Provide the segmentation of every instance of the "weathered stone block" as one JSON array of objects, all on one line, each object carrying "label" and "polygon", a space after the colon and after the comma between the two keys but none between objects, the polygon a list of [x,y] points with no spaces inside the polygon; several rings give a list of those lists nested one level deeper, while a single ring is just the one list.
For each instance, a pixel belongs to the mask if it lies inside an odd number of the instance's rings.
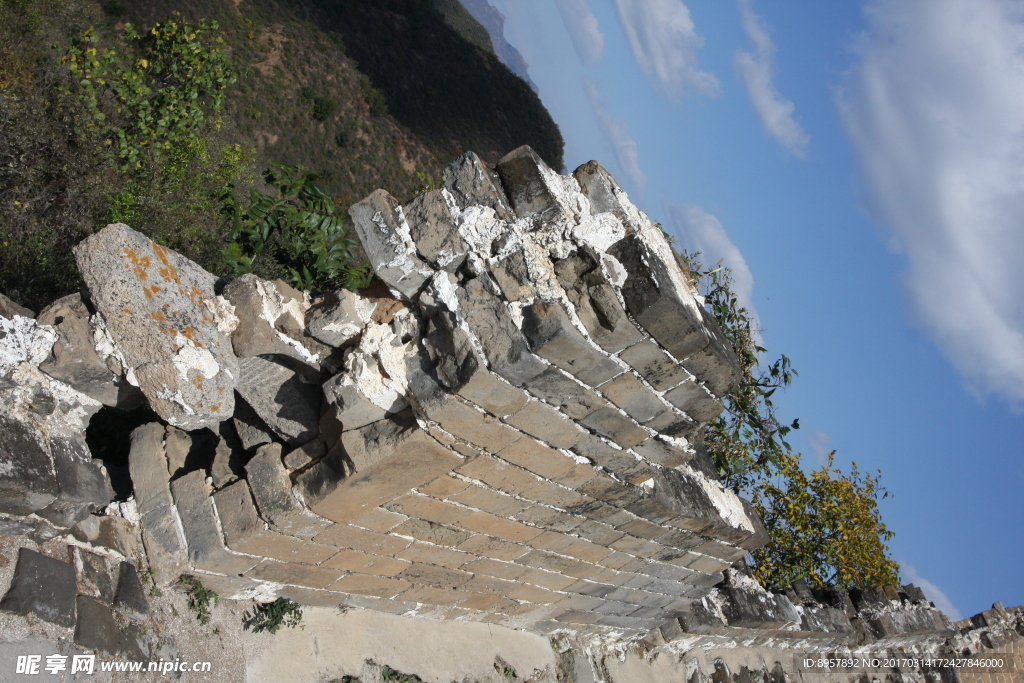
[{"label": "weathered stone block", "polygon": [[137,619],[143,618],[151,612],[145,589],[140,581],[137,570],[132,563],[123,561],[119,564],[117,584],[117,591],[114,597],[114,605],[120,609],[127,612]]},{"label": "weathered stone block", "polygon": [[505,419],[507,423],[525,432],[558,448],[570,448],[586,436],[585,432],[571,420],[547,404],[540,401],[533,400],[527,403],[519,412]]},{"label": "weathered stone block", "polygon": [[572,255],[553,264],[559,283],[563,288],[592,340],[608,353],[617,353],[641,340],[643,336],[628,318],[612,287],[603,274],[597,256],[586,250],[581,250]]},{"label": "weathered stone block", "polygon": [[605,475],[600,475],[578,489],[582,493],[615,506],[624,508],[641,497],[641,493],[635,487],[631,487],[615,480]]},{"label": "weathered stone block", "polygon": [[471,485],[464,481],[446,475],[440,477],[417,489],[421,493],[441,499],[445,499],[467,488]]},{"label": "weathered stone block", "polygon": [[464,476],[481,481],[493,487],[513,495],[518,494],[538,481],[536,476],[496,458],[489,456],[481,456],[468,461],[459,467],[457,471]]},{"label": "weathered stone block", "polygon": [[18,304],[0,292],[0,317],[11,319],[16,315],[28,318],[34,318],[36,313]]},{"label": "weathered stone block", "polygon": [[323,567],[356,572],[378,576],[393,577],[399,574],[407,568],[411,566],[411,562],[405,560],[370,554],[355,550],[347,549],[342,549],[322,564]]},{"label": "weathered stone block", "polygon": [[469,573],[423,563],[413,563],[400,574],[399,578],[413,583],[441,588],[456,588],[472,579],[473,575]]},{"label": "weathered stone block", "polygon": [[598,410],[579,421],[580,424],[590,429],[597,434],[614,442],[623,448],[629,448],[642,442],[650,436],[648,432],[611,405]]},{"label": "weathered stone block", "polygon": [[312,440],[293,450],[284,455],[282,461],[286,468],[290,471],[299,469],[324,456],[327,451],[326,444],[322,438],[317,437]]},{"label": "weathered stone block", "polygon": [[346,522],[452,470],[462,464],[462,459],[418,428],[404,428],[399,423],[385,431],[382,427],[371,425],[355,432],[361,433],[346,440],[346,449],[350,453],[356,451],[348,445],[357,443],[356,438],[362,439],[365,455],[357,455],[366,466],[345,479],[312,508],[314,512],[337,522]]},{"label": "weathered stone block", "polygon": [[649,339],[645,339],[623,351],[619,356],[623,360],[639,373],[658,391],[664,391],[680,384],[690,379],[690,375],[682,365],[673,359],[653,341]]},{"label": "weathered stone block", "polygon": [[543,505],[565,510],[573,510],[590,499],[578,492],[558,485],[552,482],[543,479],[523,491],[521,497],[538,502]]},{"label": "weathered stone block", "polygon": [[542,530],[483,512],[474,512],[468,516],[458,521],[458,525],[467,530],[496,537],[516,543],[523,543],[540,534]]},{"label": "weathered stone block", "polygon": [[613,403],[618,406],[639,423],[647,423],[669,410],[668,406],[656,395],[631,373],[625,373],[599,387],[600,391]]},{"label": "weathered stone block", "polygon": [[398,514],[379,508],[375,508],[352,520],[351,524],[366,529],[379,532],[385,532],[390,530],[405,522],[407,518],[403,515]]},{"label": "weathered stone block", "polygon": [[621,290],[630,313],[658,342],[677,358],[685,360],[692,358],[693,368],[686,367],[701,380],[708,382],[718,396],[726,393],[739,378],[738,361],[712,317],[697,303],[683,277],[669,247],[660,235],[650,228],[644,228],[642,235],[629,235],[608,250],[626,269],[629,275]]},{"label": "weathered stone block", "polygon": [[179,478],[171,483],[171,488],[187,541],[189,562],[197,568],[215,573],[230,574],[242,574],[251,568],[260,560],[228,552],[223,543],[217,523],[209,488],[202,471],[194,471]]},{"label": "weathered stone block", "polygon": [[512,211],[497,174],[488,168],[475,152],[466,152],[445,168],[442,174],[443,181],[462,209],[472,206],[486,206],[492,208],[499,219],[508,222],[515,221],[515,215]]},{"label": "weathered stone block", "polygon": [[565,213],[556,198],[558,191],[557,186],[560,182],[557,175],[529,146],[523,145],[500,159],[495,167],[512,207],[518,217],[536,215],[545,222],[556,221]]},{"label": "weathered stone block", "polygon": [[551,367],[525,384],[526,389],[536,397],[556,407],[568,417],[578,420],[582,419],[609,404],[589,388],[556,367]]},{"label": "weathered stone block", "polygon": [[473,362],[472,370],[467,372],[468,377],[454,390],[458,395],[490,412],[499,418],[503,418],[515,413],[525,405],[529,398],[523,391],[509,384],[494,373],[490,372],[478,362]]},{"label": "weathered stone block", "polygon": [[664,397],[668,401],[684,412],[694,420],[702,423],[715,419],[723,409],[721,401],[714,397],[702,386],[694,381],[687,381],[667,392]]},{"label": "weathered stone block", "polygon": [[[554,532],[564,533],[569,532],[576,528],[583,520],[568,513],[541,505],[531,505],[513,515],[515,520]],[[535,539],[530,541],[532,546]]]},{"label": "weathered stone block", "polygon": [[348,209],[360,242],[377,276],[391,287],[408,298],[414,297],[432,275],[433,271],[418,255],[402,208],[395,199],[384,190],[377,190],[369,196]]},{"label": "weathered stone block", "polygon": [[120,631],[117,623],[109,606],[100,601],[88,596],[80,595],[76,599],[77,613],[77,619],[74,637],[74,642],[81,647],[114,655],[118,650]]},{"label": "weathered stone block", "polygon": [[243,449],[250,452],[257,447],[270,442],[274,440],[271,429],[244,400],[236,396],[235,409],[232,421]]},{"label": "weathered stone block", "polygon": [[[472,533],[461,529],[456,529],[451,527],[420,519],[408,519],[391,530],[394,535],[409,537],[434,544],[443,546],[456,547],[471,538]],[[358,518],[352,522],[357,523],[362,518]]]},{"label": "weathered stone block", "polygon": [[243,275],[229,283],[223,290],[223,295],[233,305],[238,324],[232,335],[232,344],[235,354],[241,358],[267,354],[276,354],[291,357],[319,372],[319,363],[328,356],[332,349],[305,333],[305,318],[309,304],[306,296],[279,280],[271,283],[250,273]]},{"label": "weathered stone block", "polygon": [[450,500],[470,507],[504,517],[510,517],[521,511],[527,504],[509,495],[501,493],[493,489],[480,486],[471,486],[452,496]]},{"label": "weathered stone block", "polygon": [[141,535],[150,567],[155,573],[154,578],[159,583],[165,583],[177,577],[187,563],[187,553],[184,539],[181,534],[177,512],[173,506],[162,506],[140,515]]},{"label": "weathered stone block", "polygon": [[470,572],[476,574],[507,580],[514,580],[521,577],[532,570],[517,564],[484,558],[474,560],[463,565],[464,571]]},{"label": "weathered stone block", "polygon": [[335,585],[341,577],[345,576],[344,572],[333,569],[292,562],[281,562],[270,560],[265,560],[246,573],[248,577],[270,582],[302,586],[311,588],[336,590]]},{"label": "weathered stone block", "polygon": [[0,610],[21,614],[34,614],[46,621],[69,628],[75,623],[75,608],[76,582],[74,565],[54,559],[27,548],[20,548],[9,590],[0,603]]},{"label": "weathered stone block", "polygon": [[18,515],[26,515],[44,508],[55,500],[59,491],[50,455],[38,441],[36,432],[31,425],[0,415],[0,464],[5,474],[0,483],[0,511]]},{"label": "weathered stone block", "polygon": [[239,372],[228,335],[236,320],[223,300],[214,296],[216,278],[186,258],[155,243],[123,224],[111,224],[74,247],[77,264],[89,289],[91,301],[101,314],[107,334],[128,366],[126,375],[135,379],[153,409],[171,424],[186,429],[211,428],[233,412],[233,389]]},{"label": "weathered stone block", "polygon": [[470,245],[463,238],[458,229],[457,222],[460,209],[454,196],[446,189],[422,192],[402,208],[409,225],[410,233],[419,254],[434,269],[455,273],[465,260]]},{"label": "weathered stone block", "polygon": [[59,299],[41,311],[37,320],[39,324],[52,326],[58,335],[52,349],[52,357],[39,365],[41,371],[104,404],[130,410],[141,404],[144,398],[140,390],[126,381],[122,375],[115,375],[96,351],[93,339],[93,331],[90,325],[90,314],[79,293],[75,293]]},{"label": "weathered stone block", "polygon": [[693,458],[693,454],[686,451],[667,440],[659,437],[653,437],[632,447],[633,451],[648,461],[656,463],[664,467],[673,468],[688,462]]},{"label": "weathered stone block", "polygon": [[362,529],[344,524],[337,524],[329,527],[314,540],[318,542],[333,545],[340,548],[348,548],[379,555],[395,555],[410,545],[412,541],[393,535],[383,534]]},{"label": "weathered stone block", "polygon": [[425,496],[410,493],[398,498],[385,506],[388,510],[411,517],[415,517],[439,524],[453,524],[470,515],[471,511],[464,507],[454,505]]},{"label": "weathered stone block", "polygon": [[239,360],[238,392],[253,409],[288,445],[299,446],[316,436],[319,422],[321,399],[318,387],[305,383],[300,376],[280,361],[258,357],[252,357]]},{"label": "weathered stone block", "polygon": [[486,535],[474,535],[459,545],[458,548],[463,551],[499,560],[512,561],[517,559],[530,552],[530,548],[523,545],[506,541]]},{"label": "weathered stone block", "polygon": [[500,451],[497,455],[502,459],[517,465],[548,479],[554,479],[570,470],[576,465],[575,461],[558,451],[529,438],[521,438]]},{"label": "weathered stone block", "polygon": [[451,569],[458,569],[475,558],[472,554],[467,553],[426,543],[415,542],[397,555],[399,558],[411,562],[445,567]]},{"label": "weathered stone block", "polygon": [[397,596],[411,587],[410,583],[404,580],[354,573],[350,573],[331,586],[331,590],[342,592],[391,598]]},{"label": "weathered stone block", "polygon": [[538,301],[523,309],[523,332],[533,351],[589,386],[598,386],[622,373],[622,367],[607,354],[593,346],[585,336],[573,326],[561,303]]},{"label": "weathered stone block", "polygon": [[287,561],[295,561],[309,563],[320,563],[336,553],[338,549],[268,530],[260,519],[245,481],[239,481],[214,494],[213,498],[224,535],[227,547],[237,552]]},{"label": "weathered stone block", "polygon": [[544,371],[549,367],[533,353],[522,332],[512,319],[508,310],[496,293],[496,287],[486,274],[467,281],[456,292],[461,312],[471,330],[478,340],[491,370],[500,375],[515,386],[521,386]]},{"label": "weathered stone block", "polygon": [[163,446],[165,433],[165,427],[158,423],[150,423],[137,428],[132,432],[129,456],[129,466],[137,509],[143,515],[153,510],[173,504],[168,482],[169,478],[168,465]]},{"label": "weathered stone block", "polygon": [[325,521],[317,519],[305,511],[293,494],[291,483],[281,458],[282,445],[274,443],[261,446],[246,466],[247,480],[261,517],[274,529],[286,534],[312,537],[326,526]]},{"label": "weathered stone block", "polygon": [[369,302],[353,291],[343,289],[328,293],[309,307],[305,314],[305,329],[306,333],[321,342],[333,347],[340,347],[352,340],[360,334],[371,313]]}]

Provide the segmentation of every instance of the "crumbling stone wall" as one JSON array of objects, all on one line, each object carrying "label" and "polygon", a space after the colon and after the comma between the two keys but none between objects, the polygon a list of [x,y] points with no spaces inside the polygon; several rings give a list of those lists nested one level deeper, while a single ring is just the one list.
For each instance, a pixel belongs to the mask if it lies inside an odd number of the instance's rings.
[{"label": "crumbling stone wall", "polygon": [[[745,572],[742,557],[768,540],[749,504],[721,486],[700,443],[702,431],[738,378],[738,363],[665,238],[596,161],[562,177],[524,146],[489,169],[471,152],[444,171],[445,186],[400,205],[382,190],[351,207],[356,232],[380,282],[362,291],[304,292],[250,275],[226,283],[125,225],[109,225],[75,248],[86,287],[35,315],[0,297],[0,527],[88,538],[103,524],[140,531],[147,565],[158,584],[191,572],[226,597],[287,597],[307,605],[344,605],[432,618],[485,621],[552,634],[563,656],[564,680],[624,680],[612,652],[643,653],[646,667],[663,655],[685,668],[686,680],[811,680],[860,681],[859,674],[815,677],[794,667],[794,653],[860,652],[965,653],[1008,648],[1020,669],[1021,610],[992,609],[968,623],[952,624],[913,587],[813,592],[797,582],[786,593],[765,591]],[[162,418],[132,431],[129,458],[132,498],[107,506],[114,495],[103,464],[89,457],[84,428],[99,409],[130,410],[145,403]],[[37,597],[30,581],[5,597],[0,609],[22,610]],[[908,669],[903,680],[954,680]]]},{"label": "crumbling stone wall", "polygon": [[[404,207],[380,190],[350,209],[359,238],[381,282],[375,291],[311,294],[249,275],[227,284],[124,225],[110,225],[75,248],[88,297],[70,297],[35,321],[19,317],[21,339],[43,338],[56,328],[85,341],[41,363],[50,346],[21,364],[88,400],[124,407],[143,396],[167,424],[148,424],[133,433],[129,469],[150,562],[165,581],[186,569],[228,578],[241,590],[284,594],[304,602],[347,601],[395,612],[426,612],[446,618],[478,618],[543,630],[572,625],[643,632],[682,611],[722,579],[722,570],[766,540],[748,505],[718,484],[695,449],[702,425],[721,411],[721,397],[737,380],[737,362],[664,237],[595,161],[560,177],[526,146],[506,156],[493,171],[467,153],[445,172],[446,188],[421,194]],[[194,454],[204,448],[214,451],[200,467]]]}]

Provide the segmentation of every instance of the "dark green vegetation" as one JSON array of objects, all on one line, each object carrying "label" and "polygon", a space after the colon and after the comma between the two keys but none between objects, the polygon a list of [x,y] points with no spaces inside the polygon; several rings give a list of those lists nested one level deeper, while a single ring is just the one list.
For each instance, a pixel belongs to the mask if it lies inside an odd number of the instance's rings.
[{"label": "dark green vegetation", "polygon": [[[251,189],[278,200],[279,188],[266,185],[262,171],[277,163],[309,169],[346,228],[348,206],[381,186],[403,201],[438,182],[442,167],[463,151],[474,149],[490,161],[524,143],[534,145],[552,165],[561,166],[562,141],[557,128],[532,91],[486,51],[465,41],[461,35],[483,34],[453,7],[443,6],[461,29],[456,33],[429,1],[301,3],[278,0],[106,0],[0,0],[0,257],[0,291],[36,310],[80,285],[70,248],[108,222],[123,221],[224,277],[238,272],[222,258],[233,228],[224,214],[244,214],[254,200]],[[297,274],[309,282],[301,266],[327,265],[331,284],[344,281],[330,265],[340,243],[306,251],[296,264],[263,257],[254,268],[259,275]]]},{"label": "dark green vegetation", "polygon": [[197,620],[202,624],[208,624],[212,616],[211,610],[213,606],[219,603],[219,595],[214,591],[205,587],[198,578],[188,574],[182,574],[178,579],[178,583],[184,588],[187,594],[189,607],[196,613]]},{"label": "dark green vegetation", "polygon": [[725,485],[750,497],[772,541],[754,553],[754,575],[768,588],[788,587],[794,580],[806,577],[813,586],[863,587],[898,584],[899,566],[890,558],[887,543],[893,536],[881,519],[877,501],[890,495],[879,484],[879,478],[859,472],[855,462],[848,475],[833,466],[834,451],[823,467],[808,475],[802,470],[800,454],[794,454],[785,437],[799,426],[797,419],[787,425],[779,420],[772,399],[776,391],[789,385],[796,374],[785,354],[769,365],[760,361],[766,351],[756,343],[750,319],[731,290],[732,279],[727,267],[704,271],[694,255],[682,255],[703,292],[708,306],[736,351],[742,372],[740,385],[725,399],[725,412],[708,426],[704,441]]},{"label": "dark green vegetation", "polygon": [[256,633],[264,631],[274,634],[283,626],[293,628],[299,625],[302,619],[302,609],[299,604],[286,598],[278,598],[272,602],[259,604],[243,616],[243,627]]}]

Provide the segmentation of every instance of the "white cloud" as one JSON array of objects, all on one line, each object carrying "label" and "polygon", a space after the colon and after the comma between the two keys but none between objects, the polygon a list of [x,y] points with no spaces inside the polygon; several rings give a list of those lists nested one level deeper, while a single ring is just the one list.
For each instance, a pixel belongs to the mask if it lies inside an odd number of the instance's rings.
[{"label": "white cloud", "polygon": [[914,567],[905,563],[901,563],[901,573],[907,582],[919,587],[924,593],[926,598],[935,604],[936,608],[943,612],[953,620],[958,621],[962,618],[961,614],[952,602],[938,586],[920,576]]},{"label": "white cloud", "polygon": [[751,0],[738,0],[743,27],[756,48],[756,52],[752,53],[738,50],[734,55],[734,65],[739,78],[743,83],[765,131],[789,152],[800,158],[804,158],[810,137],[793,118],[794,104],[779,93],[772,81],[775,72],[774,57],[776,48],[769,34],[770,30],[759,16],[752,11]]},{"label": "white cloud", "polygon": [[856,152],[871,211],[893,232],[893,246],[907,257],[906,285],[911,304],[923,326],[977,394],[994,393],[1018,408],[1024,404],[1024,139],[1024,17],[1019,4],[1008,0],[882,0],[871,3],[866,12],[869,28],[857,46],[859,58],[839,94],[839,106],[849,138]]},{"label": "white cloud", "polygon": [[587,79],[583,79],[583,85],[602,133],[611,146],[619,166],[634,190],[642,196],[646,189],[647,178],[639,165],[639,157],[636,142],[628,133],[624,122],[611,117],[601,104],[599,94],[595,86]]},{"label": "white cloud", "polygon": [[697,34],[688,7],[680,0],[613,0],[619,20],[636,61],[649,76],[653,77],[667,95],[678,95],[685,86],[708,95],[717,95],[720,82],[710,73],[700,70],[697,65],[696,50],[703,46],[703,38]]},{"label": "white cloud", "polygon": [[812,430],[807,435],[806,439],[810,448],[812,456],[819,467],[827,464],[829,454],[831,451],[832,438],[827,434],[819,430]]},{"label": "white cloud", "polygon": [[667,201],[664,204],[665,215],[679,242],[681,247],[690,252],[701,252],[700,260],[706,270],[718,263],[730,269],[734,280],[733,291],[740,306],[746,309],[756,331],[760,328],[758,315],[752,299],[754,279],[751,271],[738,247],[730,240],[722,224],[716,217],[694,204],[678,204]]},{"label": "white cloud", "polygon": [[581,61],[585,64],[593,63],[601,57],[604,47],[604,37],[599,29],[598,20],[589,8],[585,0],[556,0],[557,7],[572,41],[575,50]]}]

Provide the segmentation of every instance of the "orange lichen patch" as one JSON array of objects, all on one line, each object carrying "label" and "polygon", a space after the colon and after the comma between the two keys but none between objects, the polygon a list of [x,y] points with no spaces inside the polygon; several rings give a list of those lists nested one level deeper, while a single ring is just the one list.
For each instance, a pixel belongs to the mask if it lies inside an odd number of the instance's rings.
[{"label": "orange lichen patch", "polygon": [[139,279],[144,281],[148,279],[148,274],[146,270],[151,264],[149,257],[140,257],[131,249],[125,246],[124,252],[129,261],[132,265],[132,270]]},{"label": "orange lichen patch", "polygon": [[144,287],[143,292],[147,299],[151,299],[154,294],[161,291],[159,287],[155,285],[148,287]]},{"label": "orange lichen patch", "polygon": [[130,309],[124,308],[126,309],[122,309],[123,312],[129,315],[133,315],[133,311],[130,310]]},{"label": "orange lichen patch", "polygon": [[181,334],[194,343],[198,348],[203,348],[203,344],[198,341],[195,337],[195,330],[190,326],[186,326]]},{"label": "orange lichen patch", "polygon": [[200,375],[196,375],[191,381],[191,382],[198,390],[203,391],[203,386],[202,378]]},{"label": "orange lichen patch", "polygon": [[151,317],[159,322],[168,322],[167,317],[160,310],[155,312],[151,313]]},{"label": "orange lichen patch", "polygon": [[216,404],[209,407],[210,412],[216,412],[219,410],[220,406],[219,404]]}]

